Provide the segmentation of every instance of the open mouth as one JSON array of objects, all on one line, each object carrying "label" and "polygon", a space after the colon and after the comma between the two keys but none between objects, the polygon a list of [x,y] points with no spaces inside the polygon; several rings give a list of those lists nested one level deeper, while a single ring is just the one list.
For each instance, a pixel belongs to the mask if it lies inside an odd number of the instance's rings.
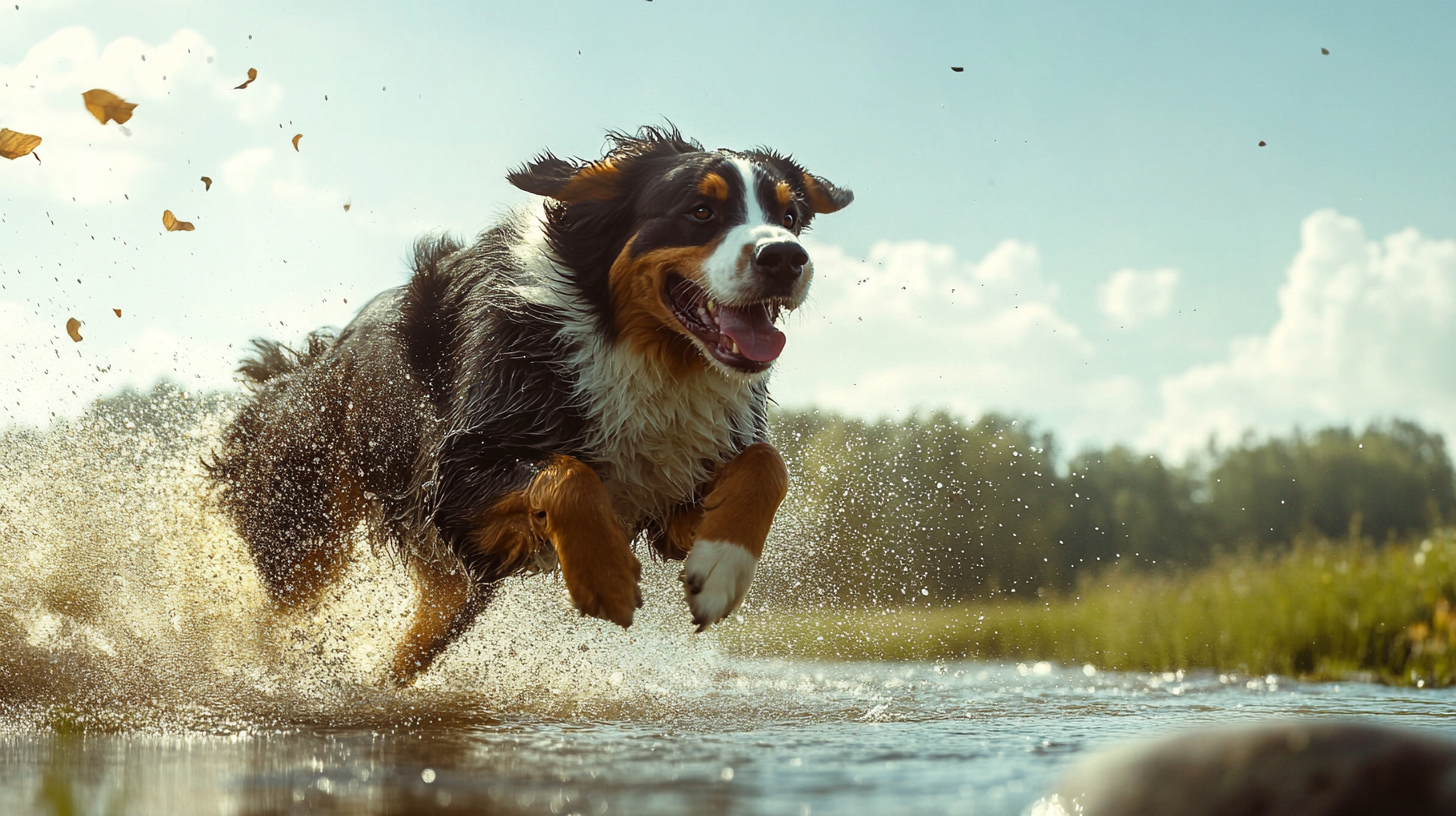
[{"label": "open mouth", "polygon": [[780,302],[768,301],[736,306],[714,302],[703,288],[679,274],[673,272],[667,276],[663,292],[664,301],[682,326],[702,343],[708,354],[725,366],[744,373],[757,373],[767,370],[782,352],[787,337],[774,326],[784,305]]}]

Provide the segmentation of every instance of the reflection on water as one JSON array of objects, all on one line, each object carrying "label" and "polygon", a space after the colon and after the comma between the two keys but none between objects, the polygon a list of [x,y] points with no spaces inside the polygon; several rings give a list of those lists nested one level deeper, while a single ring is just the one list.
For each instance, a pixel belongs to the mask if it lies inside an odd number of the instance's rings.
[{"label": "reflection on water", "polygon": [[1081,670],[1020,673],[1015,667],[975,664],[875,666],[732,662],[725,658],[713,683],[658,686],[649,704],[618,717],[479,715],[468,724],[458,699],[438,698],[433,702],[456,707],[448,726],[411,725],[409,694],[398,702],[399,722],[337,728],[267,723],[219,734],[155,727],[96,734],[58,728],[13,727],[0,736],[0,812],[155,813],[399,812],[700,814],[907,813],[1022,813],[1050,788],[1058,774],[1092,747],[1187,726],[1292,716],[1395,716],[1402,723],[1449,728],[1453,695],[1369,686],[1301,686],[1210,676],[1164,682],[1159,676],[1085,676]]},{"label": "reflection on water", "polygon": [[818,664],[748,660],[721,653],[712,634],[693,637],[672,567],[647,564],[646,608],[631,632],[573,615],[561,583],[547,576],[517,583],[415,688],[396,692],[380,684],[384,656],[402,631],[413,600],[398,564],[366,557],[324,603],[307,615],[285,617],[270,611],[240,544],[208,507],[199,464],[227,406],[170,396],[161,401],[117,409],[45,434],[8,432],[0,446],[0,813],[474,812],[479,813],[1021,813],[1046,791],[1058,773],[1089,747],[1191,725],[1278,716],[1397,716],[1404,723],[1446,728],[1453,695],[1357,685],[1299,686],[1274,678],[1120,675],[1056,666]]}]

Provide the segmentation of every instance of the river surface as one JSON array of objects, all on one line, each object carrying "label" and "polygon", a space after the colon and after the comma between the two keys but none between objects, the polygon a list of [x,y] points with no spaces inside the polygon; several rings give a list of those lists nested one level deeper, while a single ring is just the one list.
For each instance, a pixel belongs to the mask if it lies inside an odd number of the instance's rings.
[{"label": "river surface", "polygon": [[[1192,726],[1293,717],[1358,717],[1454,731],[1452,693],[1400,690],[1362,684],[1300,685],[1264,679],[1093,674],[1045,666],[806,664],[724,659],[706,673],[669,686],[644,685],[636,709],[613,716],[545,716],[470,708],[465,699],[438,694],[355,725],[281,724],[274,719],[209,728],[153,727],[77,734],[71,725],[12,728],[0,736],[0,811],[4,813],[195,814],[468,812],[510,814],[1022,814],[1033,810],[1067,766],[1097,747]],[[347,721],[349,701],[340,697],[334,716]],[[433,708],[445,708],[446,723],[432,724]]]},{"label": "river surface", "polygon": [[[1031,812],[1067,767],[1098,747],[1196,726],[1284,718],[1365,718],[1456,733],[1456,693],[1352,683],[1305,685],[1270,676],[1113,674],[1082,666],[779,661],[735,655],[713,633],[693,636],[674,565],[645,563],[645,607],[631,631],[574,615],[558,577],[512,581],[466,636],[410,689],[391,689],[381,680],[415,602],[403,570],[361,540],[355,566],[314,610],[285,616],[270,609],[239,540],[211,508],[200,464],[227,413],[219,404],[194,404],[173,393],[141,407],[41,431],[0,434],[0,814],[484,813],[489,814],[812,814],[816,813],[1017,814]],[[779,538],[742,615],[755,616],[775,577],[794,570],[793,541]]]}]

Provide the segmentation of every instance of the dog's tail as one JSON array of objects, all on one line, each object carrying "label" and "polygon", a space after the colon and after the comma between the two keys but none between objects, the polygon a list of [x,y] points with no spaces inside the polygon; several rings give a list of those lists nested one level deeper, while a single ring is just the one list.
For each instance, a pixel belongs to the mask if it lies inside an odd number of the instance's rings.
[{"label": "dog's tail", "polygon": [[252,350],[236,371],[245,378],[248,387],[260,386],[274,379],[310,365],[331,348],[336,338],[331,331],[321,329],[309,334],[302,349],[294,349],[278,341],[259,339],[252,340]]}]

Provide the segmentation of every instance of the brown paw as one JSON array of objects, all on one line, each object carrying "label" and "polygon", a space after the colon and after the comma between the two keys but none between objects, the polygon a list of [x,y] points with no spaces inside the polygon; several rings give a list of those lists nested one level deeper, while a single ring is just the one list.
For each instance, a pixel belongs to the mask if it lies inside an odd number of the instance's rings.
[{"label": "brown paw", "polygon": [[582,614],[613,622],[625,628],[633,623],[635,610],[641,608],[643,603],[640,587],[641,566],[635,555],[623,548],[620,552],[602,553],[593,562],[589,571],[565,574],[567,588],[574,604]]}]

